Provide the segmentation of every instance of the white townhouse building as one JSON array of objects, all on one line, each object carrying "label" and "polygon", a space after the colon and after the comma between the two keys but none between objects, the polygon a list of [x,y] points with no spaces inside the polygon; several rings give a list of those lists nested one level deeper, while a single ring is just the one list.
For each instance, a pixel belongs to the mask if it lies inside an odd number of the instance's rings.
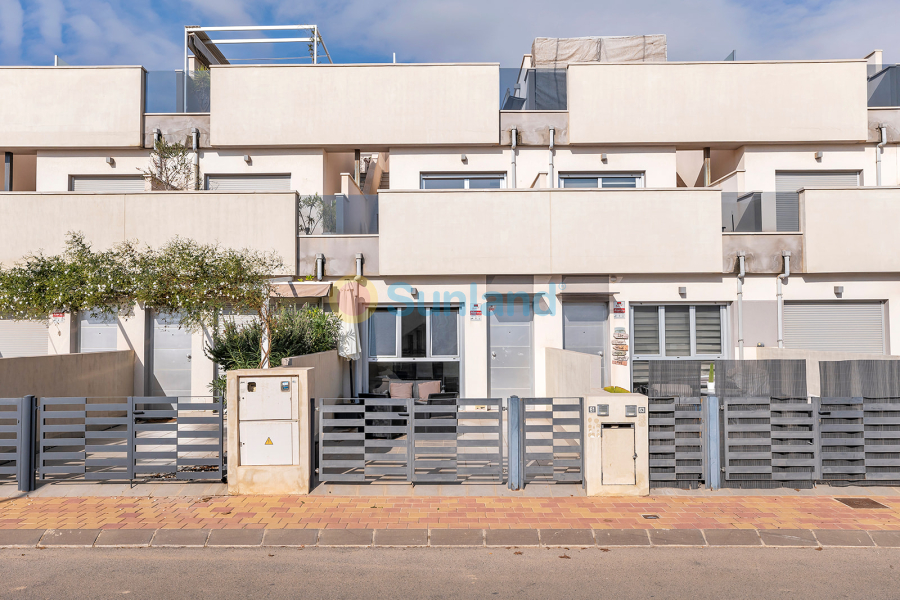
[{"label": "white townhouse building", "polygon": [[[391,381],[440,381],[441,391],[470,397],[541,396],[562,373],[545,349],[571,349],[591,356],[591,385],[638,389],[646,380],[648,359],[756,358],[776,347],[890,355],[900,340],[900,222],[900,69],[883,63],[880,50],[864,58],[806,61],[668,62],[664,36],[538,40],[516,70],[493,64],[231,64],[202,28],[186,28],[186,63],[183,71],[149,72],[139,66],[0,67],[0,151],[5,158],[0,206],[0,263],[10,265],[32,251],[60,252],[67,231],[81,231],[96,248],[131,239],[156,246],[178,235],[204,242],[277,251],[287,266],[280,278],[297,281],[298,300],[327,306],[344,281],[361,274],[372,315],[360,325],[363,353],[354,372],[356,391],[386,391]],[[135,394],[206,395],[216,367],[203,355],[208,333],[190,334],[150,307],[136,307],[133,314],[109,321],[76,314],[54,314],[47,324],[0,320],[0,357],[132,349],[136,352]],[[143,176],[156,135],[191,145],[199,173],[191,191],[150,191]],[[334,213],[308,231],[299,199],[316,193]]]}]

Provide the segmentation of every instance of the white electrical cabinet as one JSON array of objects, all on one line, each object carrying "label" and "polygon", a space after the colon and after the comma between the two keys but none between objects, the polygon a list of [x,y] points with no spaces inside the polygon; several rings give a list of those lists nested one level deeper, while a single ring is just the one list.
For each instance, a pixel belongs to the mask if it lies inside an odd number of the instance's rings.
[{"label": "white electrical cabinet", "polygon": [[300,412],[299,401],[300,392],[298,376],[280,375],[275,371],[270,375],[238,377],[238,412],[240,464],[250,466],[281,466],[298,465],[300,460],[299,417]]}]

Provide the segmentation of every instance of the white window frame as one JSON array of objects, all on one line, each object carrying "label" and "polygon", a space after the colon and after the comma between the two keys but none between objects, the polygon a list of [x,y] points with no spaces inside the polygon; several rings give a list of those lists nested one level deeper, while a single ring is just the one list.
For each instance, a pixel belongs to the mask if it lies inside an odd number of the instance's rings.
[{"label": "white window frame", "polygon": [[[396,310],[397,314],[395,331],[396,355],[370,355],[369,342],[371,338],[371,319],[367,319],[366,352],[367,362],[461,362],[461,356],[463,312],[458,304],[452,305],[430,305],[422,307],[426,310],[426,357],[402,357],[402,312],[411,308],[407,306],[378,306],[377,310],[381,309]],[[433,309],[450,310],[456,310],[458,315],[457,320],[457,353],[453,355],[432,355],[432,323],[431,318]],[[417,305],[410,310],[421,310]]]},{"label": "white window frame", "polygon": [[[636,360],[719,360],[726,359],[729,354],[729,343],[727,313],[727,304],[711,302],[707,303],[702,302],[689,304],[669,303],[665,304],[649,303],[631,303],[629,318],[630,344],[629,343],[632,363]],[[667,306],[689,307],[690,323],[690,356],[665,356],[665,310]],[[722,352],[718,354],[696,354],[696,325],[695,310],[697,306],[720,306],[720,321]],[[655,355],[645,354],[635,354],[635,348],[634,307],[657,306],[659,318],[659,347],[660,353]]]},{"label": "white window frame", "polygon": [[[564,189],[603,189],[601,180],[604,178],[636,178],[635,189],[645,188],[645,172],[639,172],[615,171],[612,172],[560,172],[558,177],[557,186]],[[598,184],[597,188],[564,188],[564,180],[570,178],[598,178]],[[630,189],[628,188],[617,188],[620,189]],[[604,188],[607,189],[616,189],[614,188]]]},{"label": "white window frame", "polygon": [[427,179],[460,179],[464,181],[464,190],[470,189],[469,185],[471,179],[500,179],[500,189],[506,189],[507,176],[507,172],[481,173],[454,173],[424,172],[420,174],[420,189],[424,190],[424,184]]}]

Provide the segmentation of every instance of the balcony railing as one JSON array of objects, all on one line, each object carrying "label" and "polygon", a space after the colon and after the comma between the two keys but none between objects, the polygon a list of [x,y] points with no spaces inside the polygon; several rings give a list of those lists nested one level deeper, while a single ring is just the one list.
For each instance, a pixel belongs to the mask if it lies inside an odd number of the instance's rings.
[{"label": "balcony railing", "polygon": [[868,107],[891,107],[900,106],[900,65],[869,65],[868,70]]},{"label": "balcony railing", "polygon": [[753,191],[751,192],[722,192],[722,231],[727,233],[794,232],[800,232],[799,205],[799,192],[765,192]]},{"label": "balcony railing", "polygon": [[[149,71],[145,73],[145,94],[144,113],[205,113],[210,111],[210,77],[211,71],[205,69],[190,72],[186,80],[183,71]],[[185,81],[187,85],[187,93],[185,96]]]},{"label": "balcony railing", "polygon": [[567,110],[567,72],[565,68],[549,69],[523,69],[500,68],[500,110],[531,110],[538,111]]},{"label": "balcony railing", "polygon": [[299,224],[299,235],[371,235],[378,234],[378,195],[327,195],[322,197],[306,196],[298,198]]}]

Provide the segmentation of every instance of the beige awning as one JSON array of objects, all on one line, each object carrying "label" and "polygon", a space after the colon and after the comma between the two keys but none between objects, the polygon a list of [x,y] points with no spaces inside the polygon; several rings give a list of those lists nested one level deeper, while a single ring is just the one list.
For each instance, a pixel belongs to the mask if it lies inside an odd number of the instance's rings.
[{"label": "beige awning", "polygon": [[295,298],[303,298],[326,297],[330,296],[332,285],[330,282],[326,283],[318,282],[295,282],[291,283],[279,283],[273,285],[272,297]]}]

